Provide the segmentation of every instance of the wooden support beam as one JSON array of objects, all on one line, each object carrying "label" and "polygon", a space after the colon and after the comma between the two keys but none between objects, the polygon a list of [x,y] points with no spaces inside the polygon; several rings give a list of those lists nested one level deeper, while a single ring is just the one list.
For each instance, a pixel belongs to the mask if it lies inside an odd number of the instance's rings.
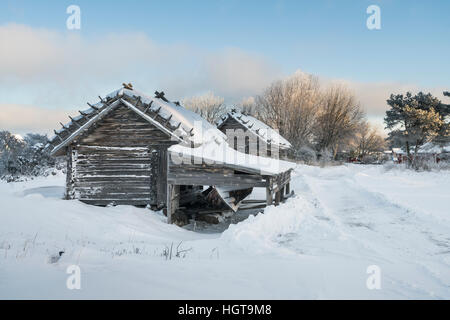
[{"label": "wooden support beam", "polygon": [[88,102],[87,103],[89,106],[90,107],[97,111],[99,110],[99,108],[93,105]]},{"label": "wooden support beam", "polygon": [[59,141],[63,141],[63,140],[59,133],[55,130],[54,131],[55,135],[61,140]]},{"label": "wooden support beam", "polygon": [[165,125],[170,122],[171,118],[172,120],[173,115],[172,114],[168,117],[170,118],[168,118],[164,121],[164,125]]},{"label": "wooden support beam", "polygon": [[150,109],[153,102],[154,101],[151,101],[144,110],[144,113],[147,113],[149,109]]},{"label": "wooden support beam", "polygon": [[283,190],[282,183],[282,175],[278,175],[277,178],[277,190],[275,196],[275,204],[276,206],[280,204],[280,202],[282,199],[282,194]]},{"label": "wooden support beam", "polygon": [[275,206],[278,206],[280,204],[281,198],[281,190],[275,193]]},{"label": "wooden support beam", "polygon": [[141,103],[141,98],[142,97],[138,96],[135,106],[138,107]]},{"label": "wooden support beam", "polygon": [[69,115],[70,120],[78,127],[81,127],[79,123],[70,116]]},{"label": "wooden support beam", "polygon": [[174,218],[173,216],[176,211],[179,207],[180,189],[179,185],[177,185],[167,184],[167,214],[168,222],[169,224],[173,223]]},{"label": "wooden support beam", "polygon": [[271,187],[266,187],[266,205],[268,206],[272,205],[273,200],[273,196],[272,191],[270,188]]},{"label": "wooden support beam", "polygon": [[167,186],[167,197],[166,206],[167,208],[166,213],[167,217],[167,221],[170,225],[172,222],[172,216],[174,212],[173,208],[172,207],[172,199],[173,185],[172,185],[168,183]]},{"label": "wooden support beam", "polygon": [[266,205],[268,206],[272,205],[273,201],[273,192],[272,187],[273,187],[272,183],[273,181],[272,177],[267,176],[266,179]]},{"label": "wooden support beam", "polygon": [[66,178],[66,182],[65,199],[68,200],[73,199],[73,168],[72,170],[73,162],[72,147],[70,144],[67,148],[67,159]]}]

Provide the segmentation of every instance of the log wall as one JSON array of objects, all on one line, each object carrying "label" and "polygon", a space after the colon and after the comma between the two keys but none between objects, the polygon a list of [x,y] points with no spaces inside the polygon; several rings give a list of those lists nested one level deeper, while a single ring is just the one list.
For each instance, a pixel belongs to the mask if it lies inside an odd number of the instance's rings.
[{"label": "log wall", "polygon": [[158,207],[165,205],[166,199],[167,148],[174,143],[169,136],[124,106],[119,106],[101,120],[88,132],[72,144],[69,148],[71,156],[70,175],[68,170],[67,187],[67,197],[80,200],[87,203],[98,205],[118,204],[147,205]]}]

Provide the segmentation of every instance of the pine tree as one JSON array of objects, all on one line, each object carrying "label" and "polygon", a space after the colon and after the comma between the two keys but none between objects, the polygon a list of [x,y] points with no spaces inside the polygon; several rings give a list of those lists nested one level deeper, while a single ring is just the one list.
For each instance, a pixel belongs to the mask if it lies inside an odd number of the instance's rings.
[{"label": "pine tree", "polygon": [[438,99],[432,96],[430,93],[426,94],[420,92],[414,96],[408,91],[405,96],[401,94],[395,95],[391,95],[387,102],[390,107],[386,112],[386,116],[384,120],[386,124],[386,129],[390,129],[389,138],[394,145],[400,143],[405,145],[409,164],[412,164],[411,147],[414,145],[415,160],[419,147],[426,143],[433,140],[441,134],[444,126],[446,125],[444,119],[450,112],[449,108]]}]

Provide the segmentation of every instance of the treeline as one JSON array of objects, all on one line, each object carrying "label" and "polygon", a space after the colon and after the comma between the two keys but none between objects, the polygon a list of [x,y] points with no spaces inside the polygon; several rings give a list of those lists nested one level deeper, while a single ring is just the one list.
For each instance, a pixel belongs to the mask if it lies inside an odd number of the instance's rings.
[{"label": "treeline", "polygon": [[[370,157],[373,153],[383,151],[385,147],[385,142],[382,136],[367,120],[362,108],[353,93],[346,86],[334,84],[327,86],[322,85],[316,76],[301,73],[297,73],[286,79],[274,82],[261,93],[238,106],[243,112],[251,115],[261,120],[270,126],[278,130],[281,135],[290,141],[293,146],[291,157],[295,159],[310,162],[318,160],[327,160],[346,159],[351,156],[362,160]],[[212,123],[225,112],[222,98],[214,98],[209,94],[205,96],[186,100],[185,105],[198,113],[212,115],[208,120]],[[194,101],[203,103],[190,103]]]},{"label": "treeline", "polygon": [[23,137],[13,134],[8,131],[0,131],[0,178],[9,181],[14,181],[18,179],[22,176],[32,176],[47,175],[51,168],[59,167],[56,159],[50,156],[45,147],[48,141],[47,135],[29,133]]}]

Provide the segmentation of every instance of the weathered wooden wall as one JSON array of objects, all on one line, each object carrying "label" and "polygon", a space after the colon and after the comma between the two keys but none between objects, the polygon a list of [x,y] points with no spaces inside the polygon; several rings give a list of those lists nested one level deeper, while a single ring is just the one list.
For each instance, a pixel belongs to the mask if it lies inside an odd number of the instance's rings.
[{"label": "weathered wooden wall", "polygon": [[78,199],[87,203],[98,205],[117,204],[148,205],[162,207],[166,201],[167,148],[173,143],[168,135],[160,130],[138,115],[124,106],[119,106],[101,120],[88,132],[70,146],[71,152],[71,175],[67,179],[68,197]]},{"label": "weathered wooden wall", "polygon": [[[229,116],[219,128],[223,133],[227,135],[228,141],[229,146],[238,151],[243,153],[256,155],[257,156],[270,157],[274,158],[285,157],[288,150],[276,148],[275,146],[272,146],[262,139],[252,131],[250,130],[235,119]],[[244,136],[240,137],[234,138],[234,134],[238,132],[242,132]],[[227,130],[231,130],[231,135],[229,131],[227,134]]]}]

